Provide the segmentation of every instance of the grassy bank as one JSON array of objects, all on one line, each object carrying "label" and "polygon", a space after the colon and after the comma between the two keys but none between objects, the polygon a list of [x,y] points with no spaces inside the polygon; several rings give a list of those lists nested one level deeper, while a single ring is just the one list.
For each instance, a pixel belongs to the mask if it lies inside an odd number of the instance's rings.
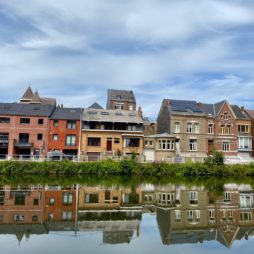
[{"label": "grassy bank", "polygon": [[213,177],[241,178],[254,176],[254,164],[244,165],[210,165],[203,163],[185,163],[181,164],[157,163],[140,164],[133,160],[124,160],[119,162],[110,160],[104,160],[106,161],[94,162],[77,163],[69,161],[51,162],[0,161],[0,175],[10,177],[33,175],[38,176],[69,176],[106,177],[120,176],[137,177],[155,177],[159,178],[170,177],[196,177],[200,178]]}]

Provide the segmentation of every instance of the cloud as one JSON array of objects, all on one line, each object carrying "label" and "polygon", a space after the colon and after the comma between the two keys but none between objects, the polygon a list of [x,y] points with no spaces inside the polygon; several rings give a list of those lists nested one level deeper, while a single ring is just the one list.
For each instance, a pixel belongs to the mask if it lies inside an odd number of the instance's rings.
[{"label": "cloud", "polygon": [[[77,0],[73,1],[63,0],[29,0],[21,4],[19,0],[0,1],[0,31],[3,36],[0,40],[0,51],[1,101],[13,101],[19,98],[29,83],[42,94],[56,96],[60,104],[88,107],[94,99],[105,106],[106,88],[133,89],[146,115],[156,117],[161,101],[164,97],[183,99],[195,98],[199,101],[216,101],[225,99],[251,107],[252,103],[251,91],[254,87],[254,78],[252,70],[254,53],[252,47],[253,43],[254,3],[250,1],[236,1],[196,0],[167,1],[159,0],[121,1]],[[13,88],[12,93],[6,88]]]}]

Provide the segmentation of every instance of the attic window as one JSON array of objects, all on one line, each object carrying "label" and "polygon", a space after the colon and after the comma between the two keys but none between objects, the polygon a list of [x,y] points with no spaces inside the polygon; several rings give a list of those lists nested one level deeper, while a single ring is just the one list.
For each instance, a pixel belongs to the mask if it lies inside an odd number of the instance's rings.
[{"label": "attic window", "polygon": [[87,113],[90,115],[96,115],[98,113],[94,111],[88,111]]},{"label": "attic window", "polygon": [[109,115],[109,112],[101,112],[101,115]]},{"label": "attic window", "polygon": [[38,107],[34,107],[33,110],[40,110],[40,108]]},{"label": "attic window", "polygon": [[73,109],[69,111],[72,113],[75,113],[77,111]]}]

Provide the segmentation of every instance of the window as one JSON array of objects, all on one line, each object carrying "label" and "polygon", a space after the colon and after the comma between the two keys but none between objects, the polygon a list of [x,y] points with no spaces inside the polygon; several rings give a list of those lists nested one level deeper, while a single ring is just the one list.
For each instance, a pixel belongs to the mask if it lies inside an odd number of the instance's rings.
[{"label": "window", "polygon": [[114,138],[114,144],[119,144],[120,142],[120,138]]},{"label": "window", "polygon": [[62,202],[63,200],[63,205],[71,205],[73,200],[73,194],[68,192],[64,193],[63,192],[63,197]]},{"label": "window", "polygon": [[134,110],[134,106],[133,105],[129,105],[129,110],[132,111]]},{"label": "window", "polygon": [[140,139],[138,138],[125,138],[124,140],[125,142],[125,146],[123,147],[140,147]]},{"label": "window", "polygon": [[222,124],[220,128],[221,134],[224,134],[225,132],[225,126],[223,125]]},{"label": "window", "polygon": [[49,198],[49,205],[54,205],[55,203],[55,199],[53,198]]},{"label": "window", "polygon": [[70,211],[63,211],[62,214],[62,220],[71,220],[72,218],[72,212]]},{"label": "window", "polygon": [[192,151],[196,151],[197,149],[197,140],[195,139],[190,139],[189,142],[189,150]]},{"label": "window", "polygon": [[180,133],[180,123],[179,122],[175,122],[175,133]]},{"label": "window", "polygon": [[228,142],[223,142],[222,145],[222,150],[225,151],[230,151],[230,143]]},{"label": "window", "polygon": [[240,215],[240,220],[243,221],[247,221],[252,220],[252,212],[241,212]]},{"label": "window", "polygon": [[4,205],[5,197],[5,192],[4,191],[0,191],[0,205]]},{"label": "window", "polygon": [[54,120],[53,123],[54,126],[58,126],[59,125],[59,121],[58,120]]},{"label": "window", "polygon": [[215,219],[215,211],[216,210],[213,209],[209,210],[209,219],[212,221],[216,220]]},{"label": "window", "polygon": [[192,133],[193,131],[192,126],[193,128],[192,123],[187,123],[187,133]]},{"label": "window", "polygon": [[53,141],[58,141],[58,134],[53,134]]},{"label": "window", "polygon": [[227,125],[227,134],[231,134],[231,126],[229,125]]},{"label": "window", "polygon": [[198,222],[200,221],[200,210],[195,210],[195,221]]},{"label": "window", "polygon": [[189,195],[190,204],[197,204],[198,202],[198,192],[194,191],[191,191],[190,190]]},{"label": "window", "polygon": [[158,142],[159,146],[159,150],[174,150],[174,140],[159,140]]},{"label": "window", "polygon": [[25,193],[21,192],[17,192],[16,194],[15,192],[15,200],[14,204],[17,205],[25,205]]},{"label": "window", "polygon": [[19,143],[29,143],[29,134],[27,133],[20,133],[19,136]]},{"label": "window", "polygon": [[253,208],[253,196],[240,196],[240,207],[243,208]]},{"label": "window", "polygon": [[225,192],[224,195],[224,202],[230,202],[231,200],[231,193],[229,192]]},{"label": "window", "polygon": [[214,125],[212,124],[208,124],[208,132],[209,134],[213,134],[214,132]]},{"label": "window", "polygon": [[225,113],[221,115],[221,119],[227,120],[231,117],[227,114],[229,113]]},{"label": "window", "polygon": [[90,194],[86,194],[85,197],[84,203],[98,203],[98,194],[96,193],[92,194],[94,193]]},{"label": "window", "polygon": [[76,129],[76,121],[70,120],[68,121],[67,122],[67,128],[70,129]]},{"label": "window", "polygon": [[10,118],[8,117],[0,117],[0,123],[10,123]]},{"label": "window", "polygon": [[192,222],[193,218],[193,211],[191,210],[187,210],[187,216],[188,220],[191,220]]},{"label": "window", "polygon": [[48,216],[48,220],[50,221],[54,220],[54,213],[49,213]]},{"label": "window", "polygon": [[195,133],[199,133],[200,129],[199,123],[195,123],[194,126],[194,131]]},{"label": "window", "polygon": [[176,221],[180,221],[181,219],[181,211],[179,210],[175,210],[175,219]]},{"label": "window", "polygon": [[115,104],[115,109],[119,110],[123,110],[124,108],[124,104],[122,103],[119,103]]},{"label": "window", "polygon": [[67,135],[66,138],[66,146],[75,146],[76,142],[76,138],[75,135]]},{"label": "window", "polygon": [[44,121],[44,119],[40,119],[42,118],[38,119],[38,125],[43,125]]},{"label": "window", "polygon": [[39,133],[37,135],[37,140],[42,140],[43,138],[43,134]]},{"label": "window", "polygon": [[20,214],[15,214],[13,219],[15,220],[13,221],[24,221],[24,215]]},{"label": "window", "polygon": [[243,133],[249,133],[249,125],[238,125],[238,132]]},{"label": "window", "polygon": [[146,140],[145,142],[145,146],[152,146],[153,145],[153,141],[151,140]]},{"label": "window", "polygon": [[0,221],[1,223],[4,219],[4,215],[2,214],[0,214]]},{"label": "window", "polygon": [[34,199],[33,201],[33,205],[39,205],[39,199]]},{"label": "window", "polygon": [[37,215],[33,215],[32,218],[33,223],[34,222],[38,221],[38,216]]},{"label": "window", "polygon": [[238,148],[241,149],[251,149],[252,147],[252,142],[251,138],[247,137],[239,137],[238,140]]},{"label": "window", "polygon": [[30,124],[30,118],[20,118],[20,124]]},{"label": "window", "polygon": [[88,138],[88,146],[99,146],[97,147],[101,146],[101,138]]}]

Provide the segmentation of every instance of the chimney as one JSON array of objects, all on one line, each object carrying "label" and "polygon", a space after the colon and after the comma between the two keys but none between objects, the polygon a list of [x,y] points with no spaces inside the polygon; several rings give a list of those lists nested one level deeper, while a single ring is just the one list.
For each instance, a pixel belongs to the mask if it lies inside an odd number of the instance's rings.
[{"label": "chimney", "polygon": [[169,99],[165,99],[165,102],[166,106],[170,106],[171,104],[170,100]]},{"label": "chimney", "polygon": [[63,108],[63,104],[61,104],[61,108]]},{"label": "chimney", "polygon": [[138,109],[138,115],[139,117],[143,117],[141,106],[139,106]]},{"label": "chimney", "polygon": [[244,112],[244,106],[241,106],[240,110],[241,108],[241,112]]}]

